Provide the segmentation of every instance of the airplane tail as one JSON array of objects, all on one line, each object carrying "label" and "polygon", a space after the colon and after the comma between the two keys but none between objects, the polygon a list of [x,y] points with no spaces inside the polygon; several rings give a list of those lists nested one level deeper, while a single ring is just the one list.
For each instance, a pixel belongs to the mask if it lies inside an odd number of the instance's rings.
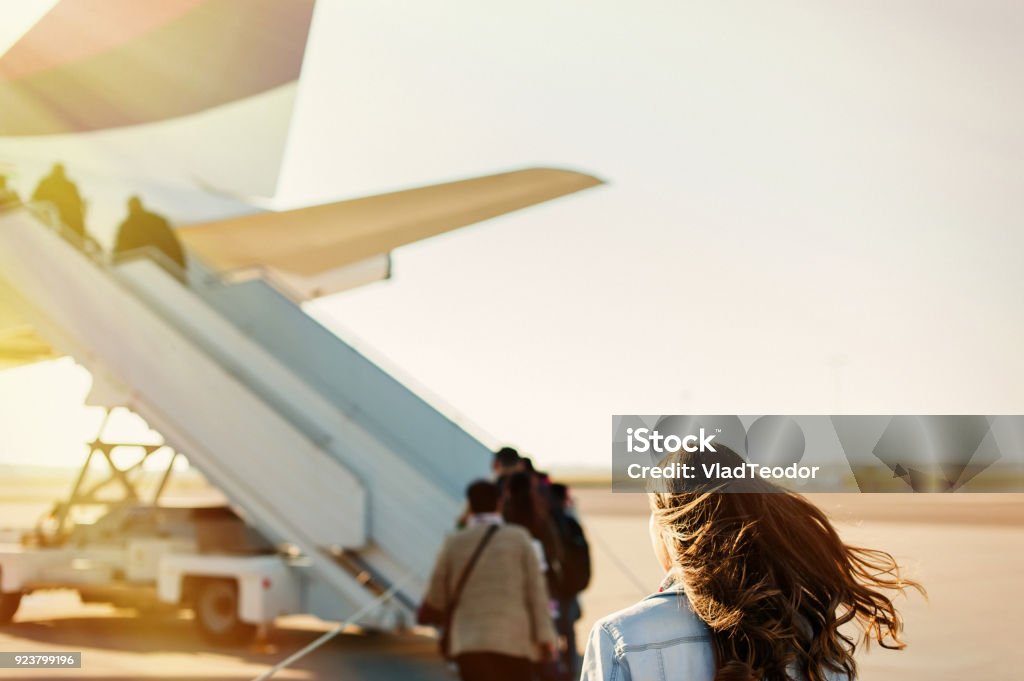
[{"label": "airplane tail", "polygon": [[197,175],[210,184],[242,193],[271,197],[275,192],[313,15],[315,0],[153,0],[60,0],[0,58],[0,130],[5,156],[52,160],[97,170],[131,167],[138,176],[189,185]]}]

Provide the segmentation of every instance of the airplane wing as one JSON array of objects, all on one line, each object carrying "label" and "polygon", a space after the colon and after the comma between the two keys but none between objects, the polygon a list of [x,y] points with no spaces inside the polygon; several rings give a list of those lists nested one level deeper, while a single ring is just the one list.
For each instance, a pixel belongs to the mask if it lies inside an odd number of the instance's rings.
[{"label": "airplane wing", "polygon": [[389,252],[395,248],[526,207],[602,184],[602,180],[578,172],[549,168],[532,168],[282,212],[262,213],[181,228],[177,232],[187,248],[207,266],[228,275],[255,271],[279,284],[300,299],[314,298],[388,276]]}]

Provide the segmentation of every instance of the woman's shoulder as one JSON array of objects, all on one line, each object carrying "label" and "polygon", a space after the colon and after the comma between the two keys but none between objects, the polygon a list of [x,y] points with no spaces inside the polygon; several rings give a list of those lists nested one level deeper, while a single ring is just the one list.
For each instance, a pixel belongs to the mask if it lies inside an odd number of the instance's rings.
[{"label": "woman's shoulder", "polygon": [[709,628],[694,613],[684,593],[675,589],[650,595],[632,606],[611,614],[599,620],[595,625],[595,629],[599,628],[612,640],[617,648],[624,650],[628,648],[691,642],[695,643],[710,642]]},{"label": "woman's shoulder", "polygon": [[[714,675],[714,659],[712,649],[712,635],[710,629],[693,611],[688,600],[682,591],[672,589],[649,596],[629,607],[606,616],[596,622],[591,634],[584,674],[585,680],[617,678],[599,671],[610,664],[625,664],[624,660],[631,659],[630,666],[646,664],[644,657],[657,648],[660,665],[670,649],[676,651],[676,660],[687,660],[695,666],[697,679],[702,672],[709,678]],[[829,681],[854,681],[843,674],[827,673]],[[793,678],[804,678],[798,672],[793,671]]]}]

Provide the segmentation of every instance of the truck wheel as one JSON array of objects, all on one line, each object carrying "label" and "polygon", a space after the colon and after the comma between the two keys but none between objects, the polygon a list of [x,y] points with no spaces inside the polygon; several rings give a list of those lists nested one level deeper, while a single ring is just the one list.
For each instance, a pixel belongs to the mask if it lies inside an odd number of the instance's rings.
[{"label": "truck wheel", "polygon": [[239,603],[237,582],[229,579],[206,579],[199,584],[195,595],[194,606],[196,620],[203,637],[212,643],[220,645],[235,645],[245,643],[254,639],[257,626],[243,621],[239,618]]},{"label": "truck wheel", "polygon": [[22,592],[14,592],[12,593],[0,593],[0,624],[5,624],[11,622],[19,607],[22,599]]}]

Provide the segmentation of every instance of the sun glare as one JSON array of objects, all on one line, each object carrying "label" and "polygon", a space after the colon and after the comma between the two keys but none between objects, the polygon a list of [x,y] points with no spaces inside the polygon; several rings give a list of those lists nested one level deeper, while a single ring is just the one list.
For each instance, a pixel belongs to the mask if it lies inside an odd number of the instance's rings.
[{"label": "sun glare", "polygon": [[[0,372],[0,405],[21,405],[18,410],[0,409],[0,465],[75,467],[82,465],[87,451],[87,444],[98,436],[105,412],[103,408],[87,406],[85,401],[92,382],[89,372],[68,357]],[[163,440],[159,433],[152,430],[141,417],[126,409],[118,408],[112,411],[102,433],[103,441],[143,444],[160,444]]]}]

